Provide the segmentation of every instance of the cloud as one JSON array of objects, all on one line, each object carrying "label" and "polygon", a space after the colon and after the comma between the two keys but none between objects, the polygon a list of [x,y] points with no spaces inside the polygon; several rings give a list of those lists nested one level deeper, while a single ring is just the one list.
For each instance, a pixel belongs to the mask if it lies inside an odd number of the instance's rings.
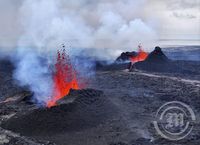
[{"label": "cloud", "polygon": [[[54,49],[63,43],[64,43],[73,48],[81,48],[85,49],[89,48],[100,49],[105,48],[111,50],[106,55],[112,57],[116,54],[111,51],[120,52],[117,50],[131,49],[135,48],[141,42],[148,47],[152,47],[157,37],[157,32],[153,25],[141,17],[138,16],[143,13],[140,8],[145,6],[145,0],[129,0],[125,1],[117,0],[105,0],[93,2],[90,0],[79,0],[75,1],[53,0],[45,1],[47,0],[25,0],[20,9],[20,19],[24,33],[20,37],[18,45],[21,47],[27,47],[31,46],[41,50]],[[97,56],[104,55],[97,53]]]},{"label": "cloud", "polygon": [[195,8],[199,8],[200,2],[200,0],[167,0],[166,2],[168,10],[169,9],[173,10],[177,9],[175,10],[180,9],[188,9]]},{"label": "cloud", "polygon": [[193,14],[186,13],[180,12],[173,12],[173,16],[177,18],[191,19],[197,18],[197,16]]}]

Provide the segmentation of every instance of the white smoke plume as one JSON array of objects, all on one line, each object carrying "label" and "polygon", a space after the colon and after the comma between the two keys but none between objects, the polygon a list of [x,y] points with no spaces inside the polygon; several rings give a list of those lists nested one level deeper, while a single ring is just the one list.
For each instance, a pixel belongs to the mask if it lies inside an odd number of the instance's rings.
[{"label": "white smoke plume", "polygon": [[[34,93],[35,99],[40,103],[46,102],[51,96],[53,83],[51,73],[46,64],[52,65],[54,64],[53,60],[48,62],[52,58],[40,54],[51,54],[51,51],[55,53],[57,48],[62,44],[66,44],[66,46],[71,48],[70,53],[74,55],[81,55],[85,54],[88,56],[93,56],[105,59],[113,59],[124,50],[128,50],[130,51],[140,43],[142,43],[149,48],[154,44],[156,37],[156,32],[153,27],[138,17],[141,15],[141,9],[145,3],[145,0],[99,0],[95,1],[91,0],[66,0],[68,1],[60,0],[24,0],[20,10],[20,20],[23,30],[23,34],[19,40],[18,47],[23,49],[19,49],[17,55],[16,67],[17,67],[14,77],[18,80],[21,85],[27,85]],[[27,48],[35,48],[33,49],[25,49]],[[86,53],[82,53],[83,49]]]},{"label": "white smoke plume", "polygon": [[17,63],[15,63],[17,68],[13,75],[14,77],[18,82],[20,86],[27,86],[31,89],[30,90],[34,92],[34,96],[33,101],[35,101],[39,104],[43,105],[46,101],[50,99],[52,92],[53,84],[51,75],[52,73],[50,70],[48,63],[48,60],[33,49],[18,49],[16,55],[15,53],[15,58],[14,58]]},{"label": "white smoke plume", "polygon": [[[21,20],[24,30],[24,34],[20,40],[19,45],[22,46],[28,46],[35,47],[47,51],[47,49],[54,49],[61,44],[64,43],[73,48],[85,48],[101,49],[101,51],[97,50],[95,55],[100,57],[107,55],[111,60],[119,54],[124,49],[130,50],[136,47],[141,42],[146,48],[153,47],[156,39],[156,31],[153,29],[154,27],[138,17],[142,14],[142,9],[145,4],[145,0],[98,0],[94,2],[93,0],[70,0],[66,1],[62,0],[25,0],[21,8]],[[106,55],[102,50],[102,48],[107,49]]]}]

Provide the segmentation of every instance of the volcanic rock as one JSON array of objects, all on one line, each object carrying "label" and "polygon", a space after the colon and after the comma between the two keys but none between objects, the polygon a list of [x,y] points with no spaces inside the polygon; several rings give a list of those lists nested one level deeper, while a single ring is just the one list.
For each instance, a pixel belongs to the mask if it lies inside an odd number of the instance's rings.
[{"label": "volcanic rock", "polygon": [[112,63],[109,63],[105,61],[97,61],[95,62],[96,66],[96,70],[105,71],[121,70],[122,70],[126,69],[130,67],[130,57],[133,57],[137,55],[137,52],[133,51],[131,52],[122,52],[120,56]]},{"label": "volcanic rock", "polygon": [[[106,64],[105,66],[105,64],[98,68],[101,68],[97,70],[118,70],[129,69],[130,67],[130,58],[133,57],[137,56],[138,53],[134,51],[131,52],[125,52],[121,53],[121,55],[117,58],[115,62],[111,64]],[[150,53],[145,61],[146,62],[151,64],[152,63],[166,63],[170,61],[165,54],[164,54],[159,46],[155,47],[155,50]],[[143,64],[141,63],[138,68],[141,69],[139,68],[144,68]],[[137,66],[137,65],[138,64],[134,65]],[[134,66],[133,68],[135,68]]]},{"label": "volcanic rock", "polygon": [[1,58],[0,61],[0,101],[6,100],[6,99],[16,95],[17,94],[25,90],[27,90],[27,88],[25,87],[20,87],[17,83],[15,79],[13,77],[13,73],[15,68],[11,61],[5,58]]},{"label": "volcanic rock", "polygon": [[14,70],[14,67],[11,61],[7,59],[1,59],[0,62],[0,67],[1,65],[0,69],[1,73],[3,70],[3,72],[10,73]]},{"label": "volcanic rock", "polygon": [[[138,62],[134,64],[135,68],[148,71],[159,72],[171,71],[170,61],[164,53],[163,53],[161,48],[157,46],[158,47],[155,47],[154,51],[151,52],[148,56],[145,61]],[[135,69],[131,70],[131,71],[135,71],[133,70]]]},{"label": "volcanic rock", "polygon": [[10,131],[5,130],[0,127],[0,144],[7,145],[57,145],[49,141],[38,140],[31,138],[21,136],[18,134],[14,133]]},{"label": "volcanic rock", "polygon": [[154,50],[154,51],[151,52],[146,59],[146,61],[150,62],[161,63],[167,62],[170,60],[168,58],[163,52],[159,46],[156,46]]},{"label": "volcanic rock", "polygon": [[99,66],[97,70],[100,71],[113,71],[122,70],[126,69],[130,67],[130,63],[126,62],[127,63],[119,63],[115,62],[115,63],[103,65],[100,67]]},{"label": "volcanic rock", "polygon": [[[33,137],[42,136],[50,136],[56,133],[63,133],[73,131],[78,131],[97,126],[99,124],[104,123],[107,119],[111,118],[114,114],[113,107],[108,99],[104,96],[102,91],[99,91],[91,89],[84,90],[80,90],[74,93],[77,95],[73,102],[69,103],[58,103],[58,105],[50,108],[42,108],[31,111],[24,114],[19,114],[11,118],[2,124],[2,127],[19,133],[26,136],[35,136]],[[68,96],[63,99],[66,100]],[[68,97],[74,97],[72,95]]]},{"label": "volcanic rock", "polygon": [[[158,47],[155,47],[154,51],[153,51],[150,53],[145,61],[138,62],[135,64],[135,68],[142,70],[153,72],[171,73],[191,73],[191,71],[189,70],[187,70],[179,65],[174,61],[171,60],[163,53],[161,48],[157,46]],[[133,70],[130,71],[134,71],[134,68]]]},{"label": "volcanic rock", "polygon": [[133,51],[131,52],[125,52],[121,53],[121,54],[116,60],[116,62],[120,62],[129,61],[130,57],[133,57],[137,55],[137,52]]}]

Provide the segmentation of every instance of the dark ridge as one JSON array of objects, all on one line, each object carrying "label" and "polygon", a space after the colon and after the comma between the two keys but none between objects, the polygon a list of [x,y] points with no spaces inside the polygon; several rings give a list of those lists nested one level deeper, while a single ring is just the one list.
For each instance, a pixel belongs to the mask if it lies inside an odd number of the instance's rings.
[{"label": "dark ridge", "polygon": [[167,62],[169,61],[168,57],[163,53],[162,49],[158,46],[156,46],[154,50],[154,51],[151,52],[148,56],[145,61],[150,62],[160,63]]},{"label": "dark ridge", "polygon": [[0,100],[4,100],[8,97],[10,97],[24,90],[21,86],[20,88],[19,86],[15,80],[13,78],[13,72],[15,68],[13,64],[9,59],[5,58],[1,58],[0,61]]},{"label": "dark ridge", "polygon": [[[56,133],[62,133],[81,130],[94,127],[99,124],[103,123],[113,115],[114,111],[113,107],[109,100],[104,96],[103,92],[91,89],[81,90],[75,92],[76,96],[77,96],[73,102],[69,103],[65,103],[63,104],[59,103],[59,105],[51,108],[40,108],[24,114],[19,114],[11,118],[2,124],[2,127],[19,133],[26,136],[32,136],[37,137],[54,135]],[[63,101],[69,97],[70,96],[63,98]]]},{"label": "dark ridge", "polygon": [[34,93],[30,91],[24,91],[25,95],[24,93],[24,99],[23,97],[22,101],[28,104],[35,104],[36,101],[33,100],[33,97]]},{"label": "dark ridge", "polygon": [[116,62],[120,62],[129,61],[130,57],[133,57],[137,55],[137,52],[133,51],[131,52],[125,52],[121,53],[121,54],[116,60]]},{"label": "dark ridge", "polygon": [[190,69],[186,69],[189,67],[182,67],[185,65],[181,65],[175,61],[170,60],[167,56],[163,53],[161,48],[157,46],[158,47],[155,47],[154,51],[153,51],[150,53],[145,61],[138,62],[134,65],[136,66],[130,71],[134,71],[134,68],[135,68],[146,71],[153,72],[170,73],[187,74],[193,75],[197,74],[197,72]]},{"label": "dark ridge", "polygon": [[10,60],[3,58],[5,59],[0,59],[0,72],[2,72],[12,74],[13,70],[14,70],[14,66]]},{"label": "dark ridge", "polygon": [[115,71],[122,70],[126,69],[130,67],[130,63],[126,62],[127,63],[123,62],[125,63],[118,63],[114,62],[116,63],[102,65],[102,66],[97,68],[98,71]]}]

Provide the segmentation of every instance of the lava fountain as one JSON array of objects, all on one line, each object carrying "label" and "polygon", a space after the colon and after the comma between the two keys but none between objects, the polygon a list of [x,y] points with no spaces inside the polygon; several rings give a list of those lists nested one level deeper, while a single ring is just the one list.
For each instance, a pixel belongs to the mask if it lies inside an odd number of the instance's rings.
[{"label": "lava fountain", "polygon": [[129,58],[132,64],[137,63],[135,62],[143,61],[148,57],[148,53],[144,51],[143,50],[141,45],[138,46],[139,51],[138,49],[138,54],[135,56],[133,56]]},{"label": "lava fountain", "polygon": [[68,94],[69,94],[70,89],[80,89],[80,87],[77,78],[77,73],[73,67],[69,57],[66,53],[64,48],[62,51],[58,51],[57,54],[57,58],[55,66],[55,71],[53,75],[53,83],[54,81],[53,88],[53,95],[51,98],[47,103],[47,107],[51,107],[56,105],[56,101],[57,101],[62,98]]}]

